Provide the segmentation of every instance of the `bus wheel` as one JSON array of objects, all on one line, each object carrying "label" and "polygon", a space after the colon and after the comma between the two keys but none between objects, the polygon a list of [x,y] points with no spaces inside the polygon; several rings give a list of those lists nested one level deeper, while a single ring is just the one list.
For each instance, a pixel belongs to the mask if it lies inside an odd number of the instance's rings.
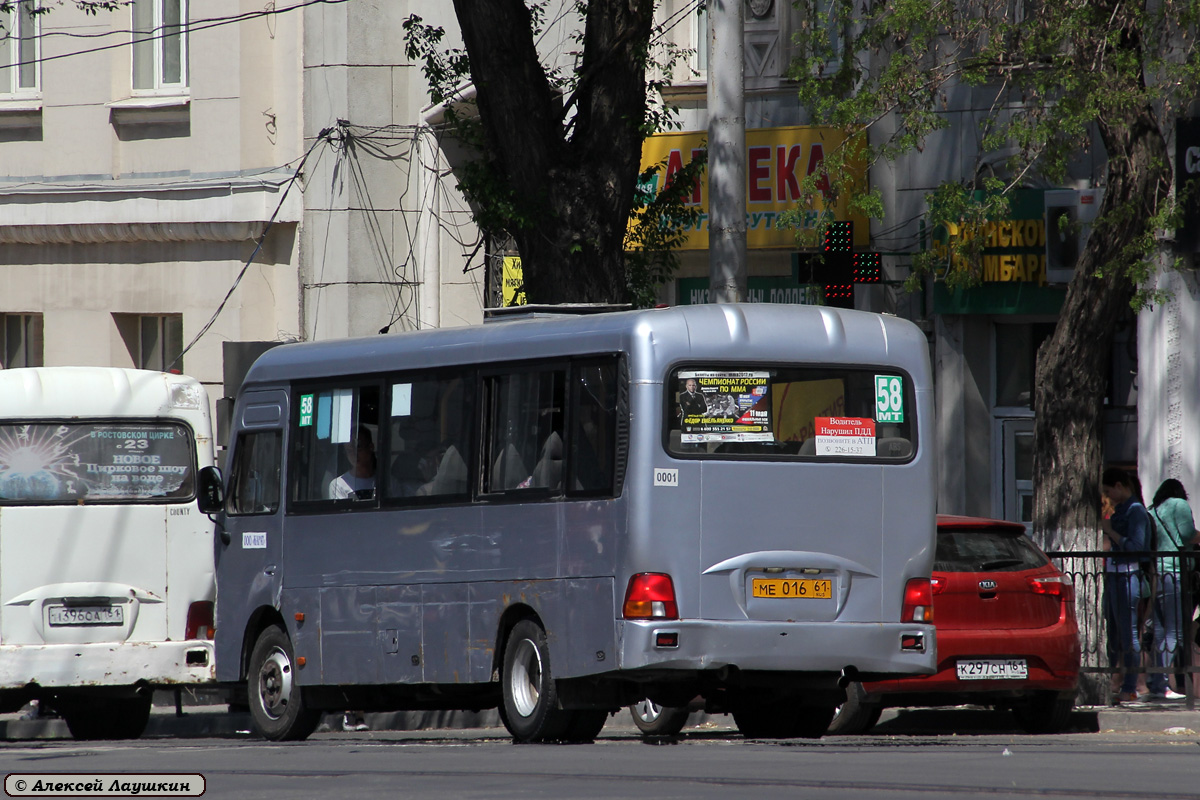
[{"label": "bus wheel", "polygon": [[882,708],[879,704],[866,701],[861,683],[855,682],[846,687],[846,700],[837,708],[827,731],[831,735],[852,735],[864,733],[874,727],[881,715]]},{"label": "bus wheel", "polygon": [[679,734],[687,722],[690,713],[687,707],[679,707],[661,706],[648,699],[644,699],[640,702],[629,707],[634,724],[646,736],[673,736]]},{"label": "bus wheel", "polygon": [[304,707],[301,688],[295,680],[293,650],[287,634],[277,626],[270,626],[261,633],[251,653],[247,682],[248,696],[251,714],[256,729],[265,738],[276,741],[304,739],[314,731],[320,720],[320,712]]},{"label": "bus wheel", "polygon": [[85,702],[65,704],[59,709],[73,737],[78,740],[134,739],[141,736],[147,725],[151,708],[151,696],[140,697],[92,699]]},{"label": "bus wheel", "polygon": [[515,625],[508,637],[505,648],[502,675],[502,688],[504,712],[501,716],[507,728],[517,742],[539,742],[562,738],[573,719],[572,713],[559,708],[554,680],[550,670],[549,653],[545,633],[538,624],[530,620],[522,620]]}]

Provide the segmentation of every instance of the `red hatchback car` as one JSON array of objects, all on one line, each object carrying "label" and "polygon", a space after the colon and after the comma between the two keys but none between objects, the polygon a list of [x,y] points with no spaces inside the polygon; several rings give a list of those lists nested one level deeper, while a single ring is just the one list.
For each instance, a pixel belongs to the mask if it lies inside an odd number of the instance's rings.
[{"label": "red hatchback car", "polygon": [[1060,731],[1068,722],[1074,703],[1080,664],[1080,649],[1072,583],[1025,534],[1025,527],[1018,523],[969,517],[938,515],[937,545],[932,577],[934,621],[937,632],[937,673],[894,680],[853,684],[828,729],[829,734],[861,733],[873,727],[885,707],[936,706],[974,704],[1011,709],[1020,725],[1031,734]]}]

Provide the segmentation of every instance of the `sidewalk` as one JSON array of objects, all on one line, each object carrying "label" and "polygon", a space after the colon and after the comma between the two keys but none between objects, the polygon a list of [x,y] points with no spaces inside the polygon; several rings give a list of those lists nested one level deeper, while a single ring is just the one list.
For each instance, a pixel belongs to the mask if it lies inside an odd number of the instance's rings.
[{"label": "sidewalk", "polygon": [[[1077,707],[1067,733],[1133,733],[1200,736],[1200,710],[1188,711],[1182,701],[1126,703],[1115,707]],[[937,709],[887,709],[870,735],[977,735],[1021,733],[1010,715],[974,706]],[[155,705],[144,738],[250,738],[251,723],[249,713],[229,713],[224,705],[183,706],[181,716],[173,705]],[[366,720],[371,732],[453,731],[474,730],[504,736],[496,711],[477,712],[399,712],[366,714]],[[17,714],[0,715],[0,740],[71,739],[66,723],[59,718],[20,720]],[[694,712],[684,732],[737,733],[731,717]],[[637,735],[628,711],[623,710],[610,717],[605,732]],[[317,732],[341,733],[341,714],[327,714]]]}]

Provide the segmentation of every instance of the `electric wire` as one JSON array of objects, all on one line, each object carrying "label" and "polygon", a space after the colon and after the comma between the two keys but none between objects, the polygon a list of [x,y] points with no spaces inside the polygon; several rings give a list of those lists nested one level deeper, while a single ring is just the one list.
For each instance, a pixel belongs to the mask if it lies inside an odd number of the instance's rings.
[{"label": "electric wire", "polygon": [[174,368],[188,351],[209,331],[232,296],[255,258],[260,251],[264,242],[292,188],[301,177],[306,162],[317,146],[328,139],[331,129],[327,128],[321,132],[300,160],[292,176],[285,185],[280,199],[259,236],[253,251],[239,272],[225,296],[219,304],[209,320],[168,366],[168,369]]}]

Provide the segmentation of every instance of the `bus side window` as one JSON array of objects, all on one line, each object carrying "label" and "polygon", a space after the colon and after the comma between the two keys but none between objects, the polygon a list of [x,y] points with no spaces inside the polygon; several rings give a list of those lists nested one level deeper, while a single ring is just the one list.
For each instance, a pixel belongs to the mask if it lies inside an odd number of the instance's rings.
[{"label": "bus side window", "polygon": [[574,366],[571,408],[573,412],[570,436],[569,468],[571,472],[568,489],[571,494],[609,494],[613,491],[617,428],[617,361],[613,359],[604,364],[582,364]]},{"label": "bus side window", "polygon": [[562,456],[563,410],[565,398],[565,372],[561,370],[543,370],[494,376],[488,379],[488,402],[485,424],[484,492],[495,492],[528,489],[560,490],[562,485]]},{"label": "bus side window", "polygon": [[388,427],[390,461],[388,469],[387,494],[389,498],[462,496],[468,492],[468,473],[466,455],[471,452],[465,439],[470,417],[469,395],[465,390],[466,379],[462,375],[452,374],[443,377],[396,382],[391,387],[391,423]]},{"label": "bus side window", "polygon": [[300,401],[297,407],[309,410],[298,417],[289,448],[293,465],[290,470],[290,495],[293,502],[373,500],[376,470],[378,466],[376,447],[378,438],[379,390],[377,386],[365,386],[314,391],[299,390]]},{"label": "bus side window", "polygon": [[281,435],[279,430],[255,432],[244,432],[238,437],[237,450],[229,482],[230,490],[227,499],[227,512],[231,515],[273,513],[278,510],[280,497],[281,449]]}]

